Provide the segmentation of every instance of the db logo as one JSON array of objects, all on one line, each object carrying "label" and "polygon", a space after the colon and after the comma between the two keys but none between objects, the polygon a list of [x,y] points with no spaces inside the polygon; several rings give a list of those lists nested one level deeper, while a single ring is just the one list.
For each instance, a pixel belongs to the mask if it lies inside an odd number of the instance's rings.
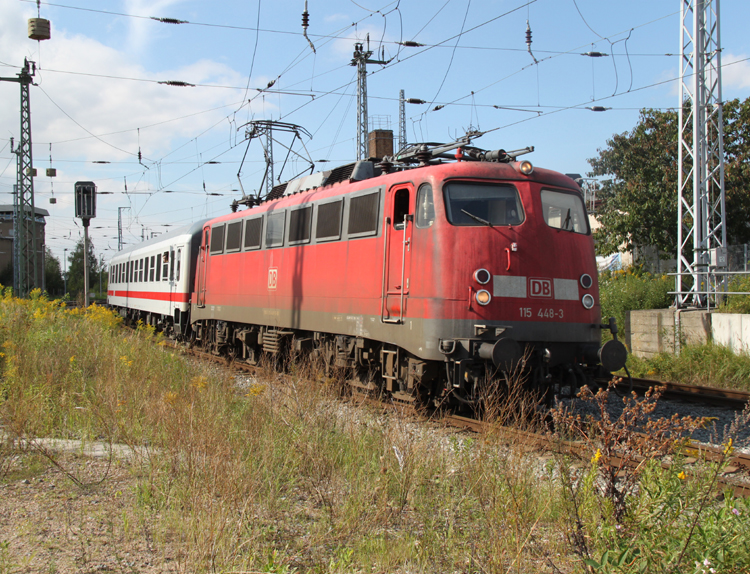
[{"label": "db logo", "polygon": [[530,286],[530,297],[551,298],[552,296],[552,282],[550,279],[534,278],[530,278],[529,282]]},{"label": "db logo", "polygon": [[269,268],[268,277],[268,290],[274,290],[277,288],[278,272],[278,268]]}]

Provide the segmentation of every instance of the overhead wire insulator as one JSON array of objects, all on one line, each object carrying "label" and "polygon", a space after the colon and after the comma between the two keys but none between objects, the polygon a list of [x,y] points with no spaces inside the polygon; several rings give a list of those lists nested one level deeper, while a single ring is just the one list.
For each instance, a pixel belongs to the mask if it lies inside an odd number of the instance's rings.
[{"label": "overhead wire insulator", "polygon": [[307,2],[307,0],[305,0],[305,6],[304,10],[302,14],[302,19],[303,35],[308,42],[310,46],[314,53],[316,53],[316,49],[315,49],[314,45],[308,36],[309,16]]},{"label": "overhead wire insulator", "polygon": [[165,17],[150,17],[150,19],[163,23],[174,24],[182,24],[189,23],[188,21]]},{"label": "overhead wire insulator", "polygon": [[160,84],[172,86],[183,87],[195,87],[195,85],[193,84],[182,81],[175,81],[169,80],[167,81],[159,81],[158,83]]},{"label": "overhead wire insulator", "polygon": [[589,52],[580,54],[583,56],[586,56],[594,58],[605,57],[610,55],[605,53],[594,51]]},{"label": "overhead wire insulator", "polygon": [[396,43],[405,47],[422,47],[425,45],[424,44],[416,42],[417,41],[405,41]]},{"label": "overhead wire insulator", "polygon": [[527,27],[525,35],[526,39],[527,50],[533,59],[535,64],[539,63],[533,53],[531,49],[532,39],[532,33],[530,27],[529,21],[527,19]]},{"label": "overhead wire insulator", "polygon": [[427,103],[425,100],[416,98],[409,98],[405,100],[405,102],[411,104],[423,104]]},{"label": "overhead wire insulator", "polygon": [[446,106],[442,105],[438,105],[433,108],[433,111],[437,111],[444,108]]}]

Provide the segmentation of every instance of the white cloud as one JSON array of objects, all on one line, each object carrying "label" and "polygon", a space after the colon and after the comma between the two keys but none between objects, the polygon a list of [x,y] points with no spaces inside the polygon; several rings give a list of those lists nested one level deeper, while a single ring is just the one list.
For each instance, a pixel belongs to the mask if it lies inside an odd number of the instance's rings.
[{"label": "white cloud", "polygon": [[156,17],[174,17],[168,12],[170,7],[182,4],[186,0],[125,0],[125,10],[127,14],[141,17],[128,19],[129,37],[127,44],[134,53],[142,53],[159,32],[159,27],[164,25],[149,19],[142,18],[143,16]]},{"label": "white cloud", "polygon": [[[726,52],[722,54],[722,88],[737,89],[750,88],[750,61],[747,54],[734,54]],[[734,65],[733,62],[739,62]]]},{"label": "white cloud", "polygon": [[[165,80],[180,80],[195,84],[213,84],[227,86],[244,86],[248,79],[227,65],[207,60],[200,60],[179,68],[149,71],[127,54],[83,35],[70,35],[64,30],[54,30],[52,39],[39,45],[25,37],[25,19],[36,14],[6,4],[0,11],[0,17],[9,31],[0,38],[0,61],[20,67],[26,55],[39,64],[34,80],[40,88],[31,87],[33,142],[66,142],[53,146],[63,156],[95,160],[130,160],[138,150],[138,133],[135,128],[140,127],[140,146],[144,156],[156,159],[169,151],[175,138],[196,136],[232,112],[232,106],[212,112],[193,114],[240,101],[244,93],[237,90],[201,87],[175,87],[153,83]],[[0,110],[1,137],[18,136],[19,111],[17,105],[5,105]],[[5,102],[18,102],[18,84],[0,83],[0,92]],[[18,68],[2,67],[0,74],[7,77],[18,74]],[[91,137],[77,122],[112,146]],[[147,79],[153,82],[124,80],[115,78]],[[185,120],[159,123],[189,115]],[[156,4],[166,6],[175,2],[165,1]]]}]

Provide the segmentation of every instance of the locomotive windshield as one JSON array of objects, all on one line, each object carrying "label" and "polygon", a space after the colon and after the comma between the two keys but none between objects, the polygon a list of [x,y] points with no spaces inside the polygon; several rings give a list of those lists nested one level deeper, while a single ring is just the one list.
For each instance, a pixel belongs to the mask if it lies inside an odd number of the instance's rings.
[{"label": "locomotive windshield", "polygon": [[584,234],[588,234],[589,230],[588,224],[583,203],[580,197],[575,194],[543,189],[541,192],[541,198],[544,218],[547,224],[553,228],[571,231],[577,233]]},{"label": "locomotive windshield", "polygon": [[473,226],[516,225],[524,222],[524,214],[518,193],[514,187],[507,185],[452,181],[445,184],[443,188],[447,218],[451,224],[458,226]]}]

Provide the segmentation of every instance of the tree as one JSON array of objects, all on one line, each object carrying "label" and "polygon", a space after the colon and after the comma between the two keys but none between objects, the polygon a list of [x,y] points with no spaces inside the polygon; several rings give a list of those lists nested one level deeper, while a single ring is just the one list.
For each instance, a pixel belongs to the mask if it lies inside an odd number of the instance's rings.
[{"label": "tree", "polygon": [[[75,298],[84,291],[84,266],[83,262],[84,242],[82,238],[76,245],[69,259],[68,274],[68,291]],[[89,266],[89,290],[91,291],[98,286],[99,276],[98,278],[99,266],[95,253],[93,243],[89,240],[88,260]]]},{"label": "tree", "polygon": [[[635,247],[653,246],[661,258],[673,258],[677,252],[678,164],[678,114],[674,111],[665,112],[644,108],[635,128],[630,132],[616,135],[608,141],[606,149],[598,149],[599,156],[588,160],[593,169],[589,176],[611,176],[599,182],[601,186],[597,196],[600,203],[596,217],[603,226],[596,231],[597,252],[604,255],[619,251],[632,251]],[[750,98],[741,103],[737,99],[726,102],[723,109],[724,125],[726,212],[728,243],[744,243],[750,241],[750,227],[747,222],[750,211],[750,164]]]},{"label": "tree", "polygon": [[45,250],[45,285],[47,293],[54,296],[57,295],[62,295],[64,290],[64,282],[60,262],[52,253],[48,246]]}]

